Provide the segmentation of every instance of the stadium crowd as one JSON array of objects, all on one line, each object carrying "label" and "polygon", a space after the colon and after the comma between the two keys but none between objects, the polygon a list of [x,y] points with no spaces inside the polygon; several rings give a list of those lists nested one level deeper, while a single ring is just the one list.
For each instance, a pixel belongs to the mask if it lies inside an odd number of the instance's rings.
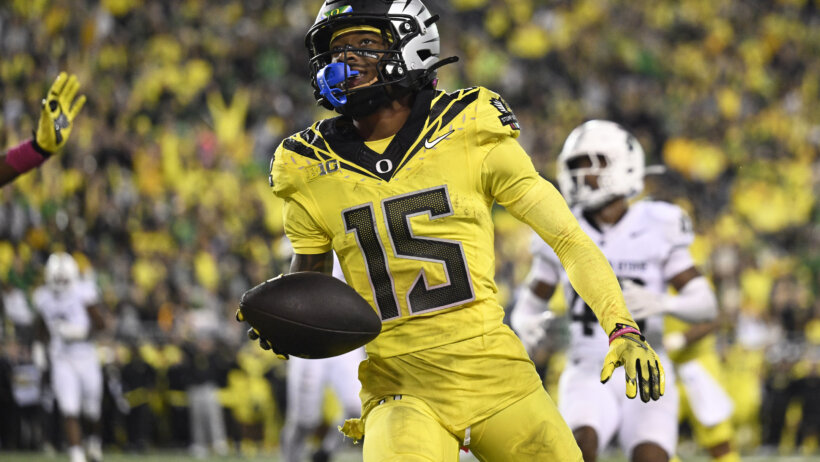
[{"label": "stadium crowd", "polygon": [[[241,325],[229,321],[244,290],[284,270],[290,249],[282,237],[281,202],[270,193],[266,174],[271,153],[282,138],[328,113],[316,106],[308,80],[303,37],[317,10],[318,1],[206,0],[10,0],[0,10],[0,147],[11,146],[29,136],[36,124],[38,99],[61,68],[78,75],[88,99],[65,154],[0,190],[0,408],[0,449],[39,449],[54,438],[46,382],[29,366],[34,317],[29,298],[50,253],[65,249],[77,259],[84,276],[99,284],[110,327],[97,339],[106,376],[105,444],[136,450],[190,444],[188,400],[196,387],[214,386],[228,421],[227,438],[246,451],[276,444],[284,407],[283,363],[246,341]],[[820,2],[814,0],[657,2],[505,0],[449,0],[435,6],[450,27],[441,27],[443,56],[458,55],[462,62],[440,70],[440,89],[462,88],[465,82],[487,86],[503,95],[519,118],[522,144],[545,177],[553,179],[555,158],[568,132],[585,119],[602,118],[618,121],[638,136],[650,163],[666,165],[666,171],[649,178],[649,195],[681,205],[693,216],[698,237],[692,251],[716,287],[723,314],[718,344],[735,410],[738,442],[743,451],[820,452],[820,209],[816,199],[820,194]],[[502,304],[509,305],[528,268],[528,228],[497,209],[497,276]],[[541,356],[548,388],[560,367],[560,352]],[[223,453],[230,443],[222,440],[212,448]]]}]

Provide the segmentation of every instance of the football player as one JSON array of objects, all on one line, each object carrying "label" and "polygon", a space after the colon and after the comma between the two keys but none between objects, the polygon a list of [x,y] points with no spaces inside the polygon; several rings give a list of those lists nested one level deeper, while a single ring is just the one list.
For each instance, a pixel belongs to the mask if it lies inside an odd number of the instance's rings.
[{"label": "football player", "polygon": [[6,154],[0,156],[0,186],[7,184],[22,174],[38,166],[44,162],[52,155],[59,152],[65,145],[71,132],[73,121],[85,103],[86,99],[84,95],[76,96],[80,86],[76,76],[61,72],[53,84],[46,97],[41,101],[42,108],[37,129],[34,138],[8,150]]},{"label": "football player", "polygon": [[[51,369],[52,388],[64,420],[64,428],[71,462],[85,462],[87,454],[89,461],[102,461],[100,415],[101,411],[103,379],[95,345],[90,339],[92,332],[103,328],[103,319],[98,307],[99,299],[96,287],[88,281],[81,279],[76,261],[67,253],[59,252],[49,256],[45,269],[45,285],[36,288],[32,295],[34,305],[46,329],[43,333],[48,342],[48,357]],[[81,418],[86,419],[86,427],[91,430],[86,439],[86,453],[83,449]]]},{"label": "football player", "polygon": [[[358,365],[364,358],[364,352],[361,348],[339,356],[321,359],[306,359],[294,357],[288,361],[287,376],[287,408],[281,436],[281,447],[282,459],[286,462],[302,462],[306,439],[317,432],[322,423],[322,412],[324,401],[325,388],[329,386],[339,400],[345,418],[357,416],[361,405],[358,397],[360,386],[358,379]],[[342,445],[344,439],[335,430],[335,425],[325,435],[319,447],[312,456],[313,462],[322,462],[330,460],[330,456]],[[334,257],[333,276],[345,280],[338,261]]]},{"label": "football player", "polygon": [[[500,95],[480,86],[449,92],[436,90],[436,69],[456,58],[441,59],[437,17],[420,0],[326,0],[306,37],[316,101],[342,115],[321,121],[284,140],[273,155],[270,177],[273,193],[284,200],[284,228],[295,250],[290,270],[331,272],[332,251],[337,254],[347,282],[370,302],[383,321],[382,334],[366,346],[368,358],[360,364],[362,417],[348,420],[341,431],[356,439],[364,437],[364,461],[407,460],[456,461],[461,445],[483,460],[581,460],[581,452],[542,383],[520,340],[503,323],[504,311],[495,297],[492,208],[495,201],[531,227],[558,253],[575,286],[596,312],[604,332],[603,347],[609,349],[599,378],[607,382],[617,366],[626,366],[626,395],[646,401],[660,399],[665,385],[662,365],[625,307],[620,288],[603,254],[580,227],[558,192],[537,174],[528,155],[516,141],[520,127],[513,112]],[[261,339],[264,348],[281,349],[275,339]]]},{"label": "football player", "polygon": [[[654,201],[639,201],[632,204],[627,200],[643,191],[644,153],[636,138],[616,123],[592,119],[573,130],[567,139],[557,160],[559,186],[584,230],[602,249],[622,285],[626,305],[651,344],[655,345],[663,363],[668,364],[668,358],[662,348],[663,314],[670,314],[691,322],[712,320],[717,315],[716,300],[708,282],[695,268],[688,249],[693,237],[691,222],[678,206]],[[597,329],[594,308],[575,283],[563,273],[557,251],[534,237],[533,246],[534,259],[527,287],[522,290],[511,317],[511,323],[516,331],[526,332],[530,325],[540,323],[548,301],[559,282],[563,282],[571,323],[567,365],[559,381],[559,409],[571,428],[587,462],[594,461],[616,433],[621,447],[632,461],[665,461],[674,455],[677,442],[678,395],[675,386],[667,388],[668,395],[662,400],[646,404],[623,399],[623,379],[601,385],[596,368],[607,354],[605,333]],[[678,290],[678,296],[665,295],[667,284]],[[531,343],[539,339],[523,334],[522,339]],[[667,368],[667,379],[674,381],[674,372]]]},{"label": "football player", "polygon": [[681,393],[681,404],[680,417],[688,421],[692,427],[695,440],[702,448],[706,449],[714,462],[739,462],[740,458],[734,442],[734,427],[732,421],[734,406],[732,399],[723,388],[721,377],[721,364],[716,349],[716,338],[714,334],[718,326],[717,322],[691,324],[674,317],[666,317],[665,322],[665,332],[663,342],[678,376],[678,383]]}]

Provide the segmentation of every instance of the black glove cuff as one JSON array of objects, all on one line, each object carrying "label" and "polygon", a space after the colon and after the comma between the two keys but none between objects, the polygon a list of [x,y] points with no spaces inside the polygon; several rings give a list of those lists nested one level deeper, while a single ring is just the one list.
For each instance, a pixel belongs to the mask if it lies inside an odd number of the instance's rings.
[{"label": "black glove cuff", "polygon": [[36,141],[36,133],[34,133],[31,142],[33,148],[46,159],[48,159],[52,154],[52,153],[46,150],[39,145]]}]

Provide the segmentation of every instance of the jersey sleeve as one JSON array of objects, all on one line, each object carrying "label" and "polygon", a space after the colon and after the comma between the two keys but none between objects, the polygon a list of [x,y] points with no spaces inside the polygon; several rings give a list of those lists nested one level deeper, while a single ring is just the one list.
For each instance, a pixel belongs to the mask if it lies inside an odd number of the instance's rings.
[{"label": "jersey sleeve", "polygon": [[298,254],[318,254],[327,252],[331,250],[331,239],[322,229],[305,209],[295,199],[286,199],[283,209],[285,234],[291,242],[294,252]]},{"label": "jersey sleeve", "polygon": [[284,199],[283,214],[285,232],[291,243],[296,254],[315,254],[327,252],[331,249],[331,241],[330,237],[323,227],[318,224],[315,218],[319,213],[310,213],[312,202],[305,184],[305,179],[294,159],[301,155],[297,152],[304,144],[298,139],[298,135],[294,135],[283,141],[278,147],[271,161],[269,181],[273,192],[277,197]]},{"label": "jersey sleeve", "polygon": [[506,138],[518,138],[520,131],[520,127],[517,119],[509,106],[499,94],[485,88],[480,88],[476,103],[476,120],[475,124],[476,128],[476,140],[478,145],[486,145],[495,143]]},{"label": "jersey sleeve", "polygon": [[76,285],[79,287],[77,288],[79,295],[83,301],[85,306],[89,306],[94,305],[100,302],[100,296],[99,291],[96,285],[93,281],[82,281]]},{"label": "jersey sleeve", "polygon": [[685,270],[694,266],[694,261],[689,251],[690,246],[694,240],[694,235],[692,223],[687,213],[677,205],[661,202],[654,202],[651,211],[651,216],[662,232],[662,236],[666,245],[666,250],[662,268],[664,280],[668,280]]}]

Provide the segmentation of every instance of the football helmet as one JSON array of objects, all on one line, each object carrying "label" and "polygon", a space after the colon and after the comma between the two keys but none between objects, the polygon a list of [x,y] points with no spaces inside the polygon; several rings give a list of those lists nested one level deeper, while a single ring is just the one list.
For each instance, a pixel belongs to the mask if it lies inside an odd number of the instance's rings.
[{"label": "football helmet", "polygon": [[58,252],[50,255],[46,263],[44,276],[47,285],[54,291],[61,291],[67,288],[74,283],[79,280],[79,269],[75,260],[70,254],[63,252]]},{"label": "football helmet", "polygon": [[[334,109],[342,114],[357,117],[369,114],[379,107],[409,92],[418,90],[434,83],[437,68],[459,58],[439,59],[440,43],[436,22],[439,15],[433,15],[420,0],[325,0],[313,25],[306,34],[305,42],[310,58],[311,80],[316,100],[327,109]],[[344,84],[349,78],[357,73],[346,64],[347,58],[335,63],[332,56],[341,53],[351,53],[378,59],[378,79],[371,84],[348,89]],[[383,49],[370,49],[346,47],[342,51],[329,49],[331,42],[339,31],[353,31],[362,30],[381,34],[383,41],[387,46]]]},{"label": "football helmet", "polygon": [[[564,144],[557,161],[557,178],[560,189],[570,206],[580,205],[584,210],[592,210],[602,207],[614,199],[622,197],[628,198],[638,195],[643,190],[645,170],[644,161],[644,152],[638,141],[632,134],[616,123],[604,120],[591,120],[575,128],[570,134]],[[587,183],[587,176],[597,176],[597,187]],[[578,166],[580,158],[589,158],[588,165]]]}]

